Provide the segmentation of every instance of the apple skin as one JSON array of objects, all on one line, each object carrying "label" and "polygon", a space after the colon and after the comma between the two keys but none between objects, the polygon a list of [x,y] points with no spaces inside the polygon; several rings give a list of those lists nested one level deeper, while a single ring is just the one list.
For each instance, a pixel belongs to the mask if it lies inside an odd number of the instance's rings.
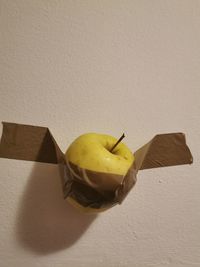
[{"label": "apple skin", "polygon": [[98,212],[103,211],[117,204],[122,202],[125,197],[136,182],[136,173],[134,169],[134,157],[132,153],[126,145],[120,142],[110,153],[111,148],[116,144],[117,139],[109,135],[93,133],[89,133],[80,136],[71,144],[67,150],[65,155],[67,176],[69,185],[66,189],[67,200],[74,206],[85,212]]},{"label": "apple skin", "polygon": [[109,135],[93,133],[89,133],[80,136],[70,145],[65,155],[67,160],[76,165],[82,168],[94,171],[108,173],[112,173],[121,175],[125,175],[132,164],[134,160],[134,157],[132,153],[126,145],[120,142],[115,149],[111,152],[109,151],[117,141],[117,139]]}]

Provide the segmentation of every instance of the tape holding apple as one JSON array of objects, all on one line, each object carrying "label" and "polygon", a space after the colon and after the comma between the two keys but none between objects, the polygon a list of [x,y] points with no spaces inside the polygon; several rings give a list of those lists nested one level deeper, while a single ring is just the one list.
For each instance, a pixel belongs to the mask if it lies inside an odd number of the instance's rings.
[{"label": "tape holding apple", "polygon": [[120,142],[124,135],[118,140],[112,136],[94,133],[89,133],[80,136],[71,144],[65,154],[65,158],[67,167],[66,184],[69,176],[73,182],[74,180],[71,190],[65,195],[69,197],[70,202],[76,206],[82,206],[87,210],[95,209],[95,210],[99,209],[103,210],[122,202],[124,198],[136,182],[136,174],[133,167],[134,160],[134,156],[127,146]]},{"label": "tape holding apple", "polygon": [[0,146],[0,157],[5,158],[25,160],[48,163],[59,164],[64,196],[70,203],[86,212],[97,212],[105,210],[112,207],[117,204],[121,204],[135,184],[137,180],[137,171],[152,168],[186,164],[191,164],[193,161],[192,155],[186,143],[185,136],[183,133],[173,133],[156,135],[152,140],[138,150],[133,154],[130,150],[121,140],[124,136],[118,140],[110,135],[91,133],[82,135],[72,142],[65,154],[60,149],[51,133],[47,127],[42,127],[4,122],[3,123],[3,131]]}]

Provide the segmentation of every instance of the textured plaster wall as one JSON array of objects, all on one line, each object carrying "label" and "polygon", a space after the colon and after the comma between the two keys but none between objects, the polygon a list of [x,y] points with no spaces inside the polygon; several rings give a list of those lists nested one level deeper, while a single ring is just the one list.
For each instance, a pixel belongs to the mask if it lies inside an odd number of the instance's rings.
[{"label": "textured plaster wall", "polygon": [[65,267],[108,266],[131,267],[200,267],[200,179],[199,175],[200,141],[200,1],[190,0],[159,1],[155,0],[104,1],[8,0],[0,0],[0,77],[0,120],[46,126],[50,128],[58,143],[64,151],[74,138],[84,132],[93,131],[120,136],[121,132],[126,132],[126,142],[133,151],[149,140],[157,133],[182,131],[186,133],[188,142],[194,157],[194,165],[188,166],[169,167],[139,172],[137,185],[127,198],[123,204],[97,216],[84,215],[79,213],[62,200],[58,170],[55,165],[0,159],[0,267],[20,266]]}]

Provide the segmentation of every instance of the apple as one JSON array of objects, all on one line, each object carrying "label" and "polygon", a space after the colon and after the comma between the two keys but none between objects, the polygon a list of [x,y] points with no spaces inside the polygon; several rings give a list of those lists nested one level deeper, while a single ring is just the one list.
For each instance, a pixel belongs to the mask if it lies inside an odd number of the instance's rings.
[{"label": "apple", "polygon": [[68,170],[68,174],[73,181],[71,193],[68,199],[71,203],[79,207],[84,207],[85,210],[94,210],[105,209],[116,204],[116,193],[125,181],[128,173],[129,180],[132,175],[131,168],[133,166],[134,156],[130,149],[125,144],[120,142],[124,135],[118,140],[110,135],[93,133],[88,133],[80,136],[70,145],[65,154],[66,163]]}]

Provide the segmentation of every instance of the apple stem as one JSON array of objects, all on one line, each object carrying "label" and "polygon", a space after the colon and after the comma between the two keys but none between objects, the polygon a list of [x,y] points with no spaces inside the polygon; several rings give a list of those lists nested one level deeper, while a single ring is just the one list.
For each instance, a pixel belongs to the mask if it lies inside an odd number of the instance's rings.
[{"label": "apple stem", "polygon": [[114,145],[111,149],[110,151],[111,153],[114,149],[121,141],[125,136],[124,132],[122,135]]}]

